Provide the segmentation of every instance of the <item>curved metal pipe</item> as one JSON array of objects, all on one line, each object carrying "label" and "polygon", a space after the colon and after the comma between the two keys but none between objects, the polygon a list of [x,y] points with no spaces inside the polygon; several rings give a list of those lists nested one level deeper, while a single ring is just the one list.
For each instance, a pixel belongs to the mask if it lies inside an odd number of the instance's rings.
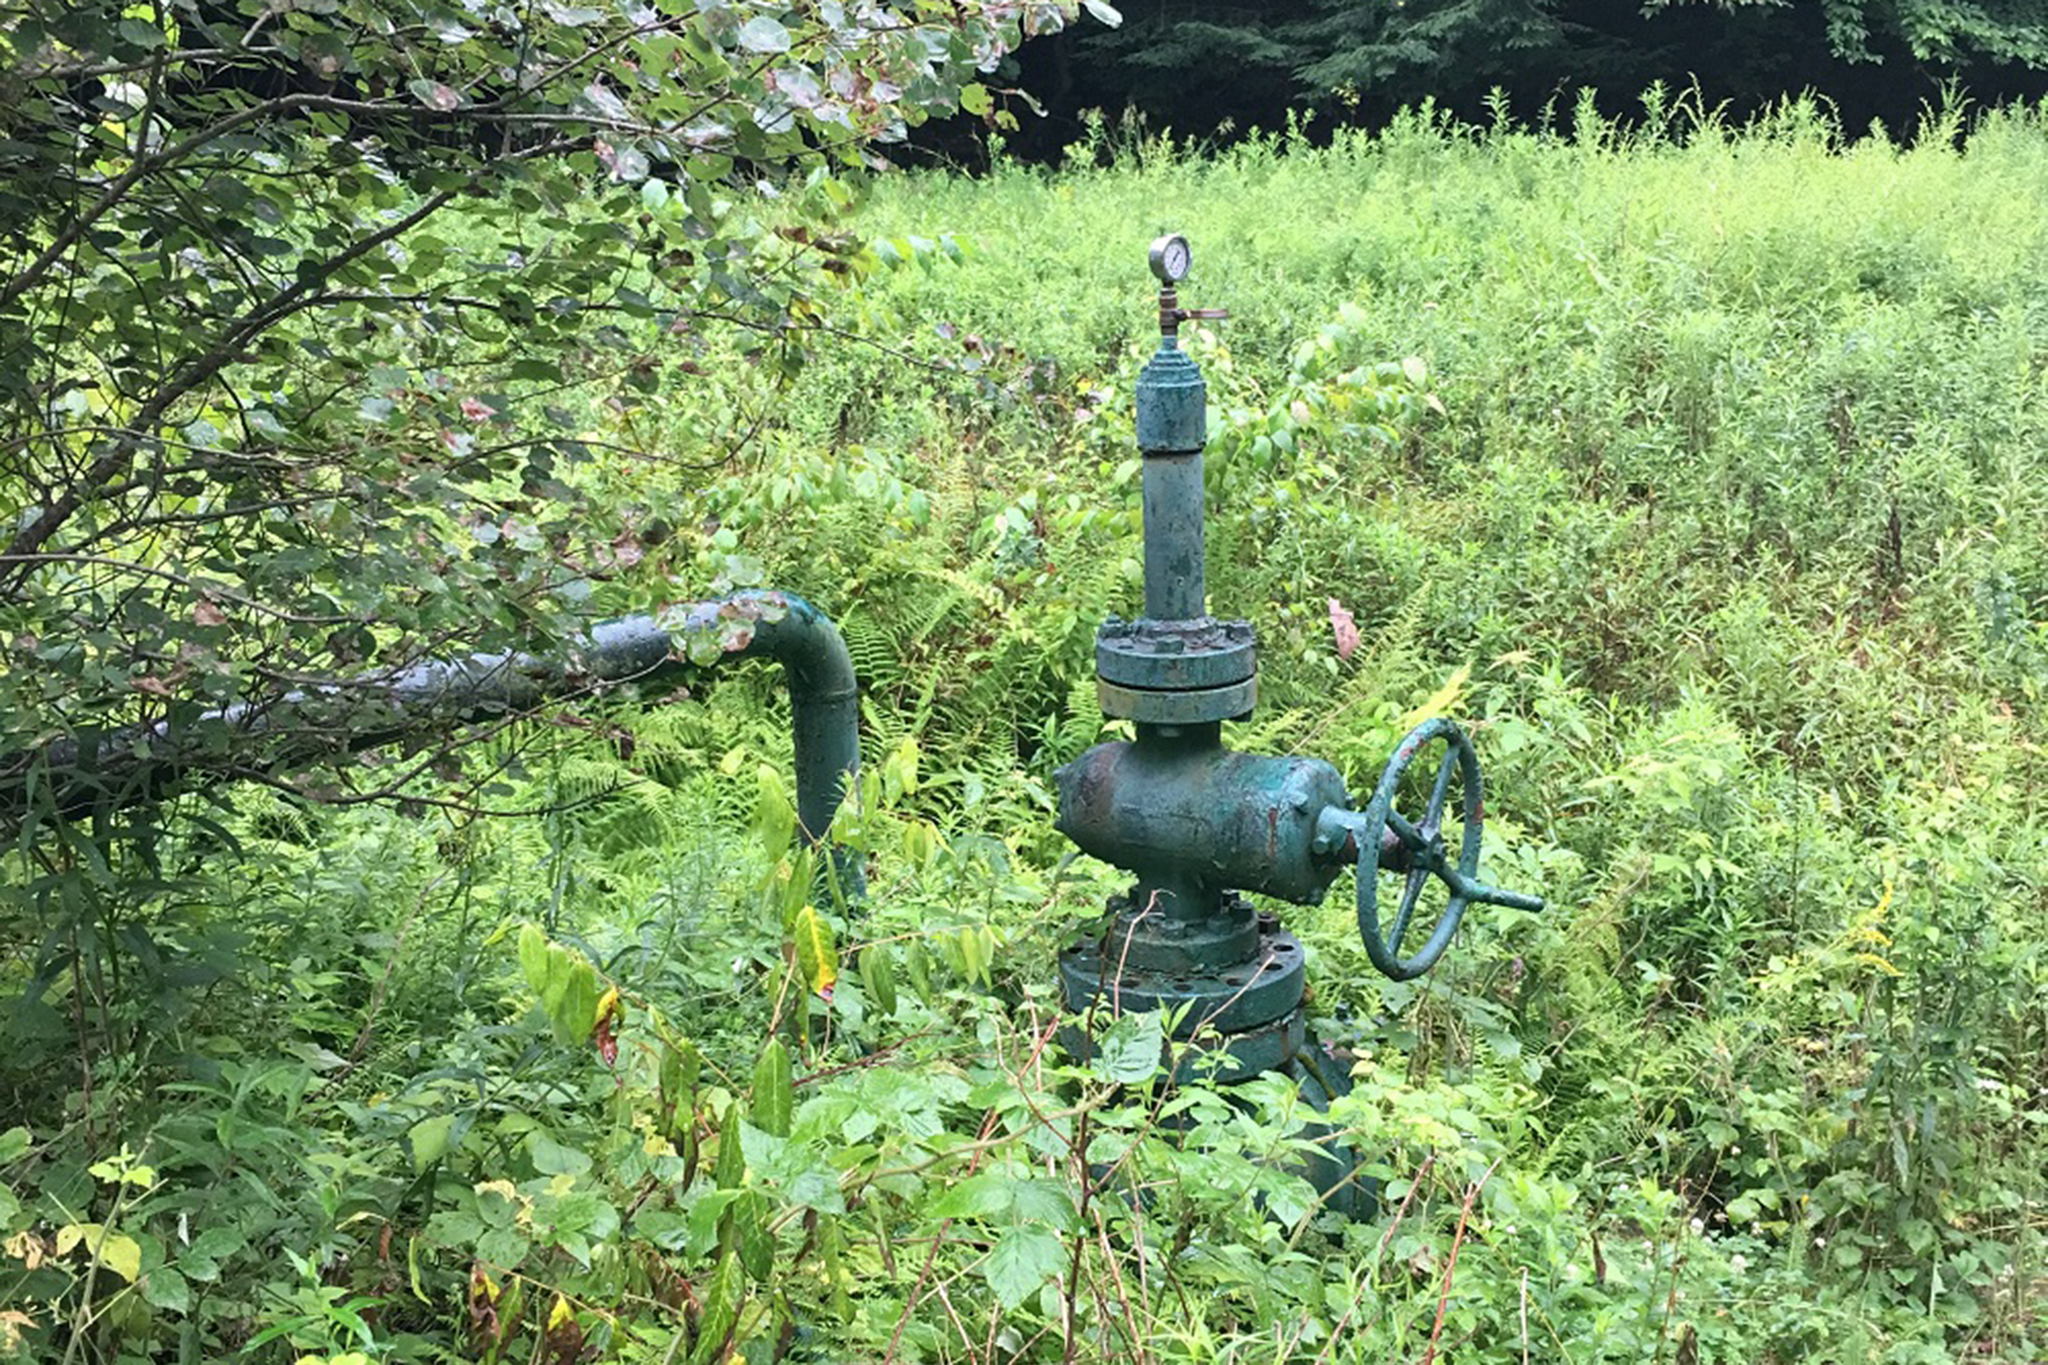
[{"label": "curved metal pipe", "polygon": [[[266,703],[248,703],[108,734],[66,738],[0,759],[0,822],[17,830],[38,807],[68,818],[130,806],[169,794],[190,777],[222,773],[217,760],[237,745],[263,735],[276,739],[264,767],[284,771],[415,734],[526,710],[551,696],[635,682],[664,682],[734,658],[766,658],[781,663],[791,695],[799,825],[807,843],[822,844],[837,810],[855,780],[859,763],[857,682],[843,639],[831,620],[800,596],[773,590],[751,590],[596,625],[559,660],[507,652],[421,662],[389,675],[375,675],[298,690]],[[857,893],[860,883],[857,861],[834,854],[845,888]]]}]

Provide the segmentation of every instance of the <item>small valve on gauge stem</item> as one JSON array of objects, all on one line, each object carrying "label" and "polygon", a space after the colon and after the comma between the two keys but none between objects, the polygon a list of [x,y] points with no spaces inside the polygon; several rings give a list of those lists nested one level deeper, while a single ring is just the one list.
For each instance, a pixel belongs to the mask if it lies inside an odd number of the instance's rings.
[{"label": "small valve on gauge stem", "polygon": [[[1478,880],[1485,798],[1477,755],[1464,731],[1448,718],[1426,721],[1400,741],[1361,811],[1336,768],[1319,758],[1246,754],[1223,746],[1221,723],[1250,718],[1256,702],[1256,638],[1248,620],[1212,618],[1207,607],[1203,491],[1207,391],[1199,368],[1177,345],[1181,322],[1229,317],[1227,309],[1181,309],[1177,289],[1193,267],[1189,242],[1177,233],[1152,242],[1149,265],[1159,281],[1160,343],[1136,383],[1136,432],[1142,458],[1144,604],[1136,620],[1105,620],[1096,640],[1099,703],[1106,715],[1132,723],[1135,739],[1099,744],[1057,771],[1059,829],[1083,851],[1134,875],[1128,892],[1111,898],[1103,920],[1062,949],[1060,967],[1065,1005],[1077,1017],[1099,1006],[1175,1014],[1173,1077],[1235,1081],[1273,1070],[1292,1075],[1316,1109],[1349,1089],[1348,1073],[1306,1029],[1304,953],[1276,914],[1255,909],[1244,892],[1317,905],[1346,867],[1356,868],[1357,919],[1370,961],[1396,981],[1419,977],[1441,959],[1470,904],[1489,903],[1540,911],[1543,901]],[[1328,1144],[1305,1170],[1333,1206],[1368,1217],[1377,1203],[1353,1156]],[[1395,809],[1405,774],[1438,743],[1443,749],[1418,812]],[[1435,881],[1446,897],[1417,949],[1407,951],[1424,894]],[[1385,872],[1402,880],[1391,914],[1381,914],[1378,879]],[[1069,1047],[1085,1054],[1090,1042],[1077,1025],[1065,1032]]]},{"label": "small valve on gauge stem", "polygon": [[1188,274],[1192,264],[1191,249],[1185,237],[1170,233],[1153,241],[1149,256],[1152,272],[1160,282],[1159,299],[1159,318],[1162,337],[1177,340],[1179,325],[1187,321],[1229,319],[1228,309],[1182,309],[1178,304],[1177,283]]}]

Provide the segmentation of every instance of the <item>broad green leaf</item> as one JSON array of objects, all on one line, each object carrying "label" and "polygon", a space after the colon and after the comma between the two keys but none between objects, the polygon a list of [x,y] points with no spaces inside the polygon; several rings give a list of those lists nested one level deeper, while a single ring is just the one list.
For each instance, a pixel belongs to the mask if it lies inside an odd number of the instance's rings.
[{"label": "broad green leaf", "polygon": [[1126,1013],[1114,1021],[1099,1043],[1093,1071],[1102,1079],[1119,1083],[1138,1083],[1151,1079],[1161,1068],[1164,1048],[1163,1018],[1158,1010]]},{"label": "broad green leaf", "polygon": [[1062,1232],[1072,1231],[1079,1223],[1072,1190],[1063,1182],[1037,1177],[1028,1177],[1014,1181],[1010,1189],[1015,1217],[1021,1221],[1044,1225]]},{"label": "broad green leaf", "polygon": [[1008,1176],[990,1172],[984,1172],[969,1177],[952,1186],[931,1205],[928,1216],[941,1219],[954,1218],[992,1219],[1007,1216],[1014,1205],[1013,1182]]},{"label": "broad green leaf", "polygon": [[664,1043],[660,1063],[659,1084],[662,1097],[670,1106],[683,1102],[693,1095],[697,1086],[702,1064],[701,1054],[690,1041]]},{"label": "broad green leaf", "polygon": [[408,1133],[416,1170],[424,1170],[444,1156],[449,1149],[455,1116],[449,1113],[430,1117],[415,1124]]},{"label": "broad green leaf", "polygon": [[735,1252],[727,1251],[721,1259],[704,1294],[698,1321],[698,1336],[689,1359],[692,1365],[702,1365],[714,1359],[736,1324],[746,1291],[745,1272]]},{"label": "broad green leaf", "polygon": [[765,15],[757,15],[741,26],[736,37],[740,46],[750,52],[767,54],[789,51],[793,39],[786,27],[776,19]]},{"label": "broad green leaf", "polygon": [[775,1137],[789,1136],[794,1102],[791,1057],[780,1037],[770,1040],[758,1061],[753,1075],[752,1117],[756,1126]]},{"label": "broad green leaf", "polygon": [[124,18],[119,23],[118,30],[123,40],[144,49],[153,51],[166,45],[166,36],[158,26],[138,18]]},{"label": "broad green leaf", "polygon": [[975,928],[970,926],[959,931],[954,937],[953,943],[959,955],[962,974],[970,983],[985,983],[988,977],[990,966],[986,951],[985,941]]},{"label": "broad green leaf", "polygon": [[1067,1268],[1069,1257],[1062,1238],[1048,1227],[1024,1225],[1009,1230],[1003,1234],[982,1264],[982,1275],[1005,1310],[1012,1310]]},{"label": "broad green leaf", "polygon": [[191,1293],[186,1278],[170,1266],[159,1266],[150,1271],[141,1286],[144,1299],[153,1306],[170,1312],[183,1313],[189,1310],[191,1303]]},{"label": "broad green leaf", "polygon": [[869,943],[860,952],[859,967],[863,984],[870,1001],[884,1018],[891,1018],[896,1014],[898,1003],[893,954],[886,943]]},{"label": "broad green leaf", "polygon": [[489,1228],[475,1242],[475,1253],[478,1258],[488,1263],[507,1268],[517,1266],[531,1251],[531,1241],[515,1226]]},{"label": "broad green leaf", "polygon": [[736,1189],[713,1189],[692,1194],[684,1219],[685,1234],[682,1249],[687,1256],[697,1258],[708,1255],[718,1247],[719,1231],[726,1223],[726,1213],[744,1191]]},{"label": "broad green leaf", "polygon": [[797,814],[779,770],[773,765],[764,763],[757,767],[757,797],[754,819],[754,829],[763,851],[770,860],[780,859],[788,849],[797,824]]},{"label": "broad green leaf", "polygon": [[854,1311],[841,1260],[841,1249],[843,1238],[838,1218],[823,1220],[820,1230],[820,1241],[825,1274],[831,1287],[831,1312],[843,1324],[852,1323]]},{"label": "broad green leaf", "polygon": [[239,1230],[216,1227],[200,1231],[178,1257],[178,1264],[188,1279],[209,1283],[219,1278],[221,1261],[230,1259],[247,1247],[246,1239]]},{"label": "broad green leaf", "polygon": [[960,106],[963,111],[978,117],[987,115],[993,106],[992,97],[986,87],[978,83],[970,83],[962,87],[960,94]]},{"label": "broad green leaf", "polygon": [[768,1219],[771,1209],[767,1196],[759,1190],[749,1190],[733,1203],[731,1215],[737,1235],[738,1247],[743,1265],[756,1282],[765,1285],[773,1278],[775,1266],[775,1240],[768,1227]]},{"label": "broad green leaf", "polygon": [[537,996],[543,994],[548,983],[549,959],[549,943],[543,931],[530,922],[522,926],[518,939],[518,956],[522,972],[529,987]]},{"label": "broad green leaf", "polygon": [[592,1159],[582,1152],[561,1144],[545,1133],[535,1132],[529,1138],[529,1153],[537,1171],[544,1175],[584,1175],[592,1168]]},{"label": "broad green leaf", "polygon": [[555,1026],[558,1038],[565,1043],[581,1043],[588,1038],[596,1022],[600,994],[599,983],[594,969],[587,961],[579,957],[556,970],[564,977],[565,985],[558,1000],[550,1009],[550,1017]]},{"label": "broad green leaf", "polygon": [[715,1185],[722,1190],[734,1190],[740,1187],[744,1179],[745,1163],[741,1137],[741,1117],[738,1103],[728,1104],[721,1128],[718,1151],[714,1163],[713,1176]]},{"label": "broad green leaf", "polygon": [[905,948],[904,965],[913,987],[922,1002],[929,1007],[933,1002],[934,998],[929,951],[921,939],[912,939]]}]

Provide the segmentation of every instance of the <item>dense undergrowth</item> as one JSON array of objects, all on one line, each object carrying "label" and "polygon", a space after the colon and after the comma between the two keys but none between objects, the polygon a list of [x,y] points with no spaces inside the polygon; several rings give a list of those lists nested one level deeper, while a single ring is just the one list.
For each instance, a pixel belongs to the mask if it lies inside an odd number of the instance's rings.
[{"label": "dense undergrowth", "polygon": [[[1417,117],[1322,150],[1271,138],[1212,155],[1106,135],[1065,171],[886,180],[859,222],[875,258],[840,300],[847,339],[788,384],[718,338],[590,411],[591,423],[687,458],[739,427],[755,437],[715,482],[626,462],[594,474],[644,517],[638,566],[596,586],[595,606],[622,611],[756,577],[802,591],[840,620],[864,680],[866,782],[840,833],[870,860],[864,908],[817,896],[790,842],[783,705],[769,676],[493,741],[535,746],[493,799],[524,818],[448,808],[301,810],[262,788],[110,866],[16,863],[1,1092],[0,1348],[34,1360],[708,1361],[730,1346],[749,1360],[2035,1360],[2048,1350],[2048,956],[2042,719],[2048,652],[2048,119],[2019,112],[1848,145],[1808,107],[1738,133],[1653,102],[1643,131],[1469,132]],[[1286,1170],[1301,1103],[1287,1086],[1164,1094],[1136,1080],[1145,1021],[1094,1021],[1115,1043],[1085,1067],[1058,1052],[1052,952],[1115,884],[1050,830],[1049,772],[1102,734],[1090,677],[1095,622],[1138,599],[1131,381],[1152,339],[1143,243],[1170,227],[1196,244],[1188,301],[1234,314],[1191,340],[1212,386],[1210,597],[1261,630],[1261,707],[1233,744],[1324,756],[1367,787],[1405,723],[1437,711],[1469,720],[1489,773],[1488,878],[1546,894],[1546,913],[1476,912],[1443,967],[1413,986],[1375,977],[1342,905],[1281,909],[1307,940],[1320,1030],[1356,1059],[1357,1090],[1333,1112],[1386,1185],[1380,1221],[1347,1225]],[[1339,657],[1331,599],[1355,616],[1362,644]]]}]

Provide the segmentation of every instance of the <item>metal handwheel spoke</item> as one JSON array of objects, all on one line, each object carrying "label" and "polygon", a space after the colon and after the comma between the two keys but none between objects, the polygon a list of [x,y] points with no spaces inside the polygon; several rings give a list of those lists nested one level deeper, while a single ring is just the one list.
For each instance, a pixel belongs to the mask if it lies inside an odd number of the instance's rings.
[{"label": "metal handwheel spoke", "polygon": [[1393,830],[1397,837],[1412,851],[1421,852],[1429,846],[1429,837],[1420,829],[1398,813],[1389,808],[1386,813],[1385,820],[1387,827]]},{"label": "metal handwheel spoke", "polygon": [[1442,812],[1448,792],[1451,777],[1458,764],[1460,754],[1457,745],[1449,745],[1441,765],[1420,828],[1423,832],[1434,833],[1440,829]]},{"label": "metal handwheel spoke", "polygon": [[1429,877],[1429,869],[1418,865],[1408,872],[1395,918],[1386,938],[1386,943],[1397,956],[1405,938],[1413,913],[1419,901],[1419,896]]}]

